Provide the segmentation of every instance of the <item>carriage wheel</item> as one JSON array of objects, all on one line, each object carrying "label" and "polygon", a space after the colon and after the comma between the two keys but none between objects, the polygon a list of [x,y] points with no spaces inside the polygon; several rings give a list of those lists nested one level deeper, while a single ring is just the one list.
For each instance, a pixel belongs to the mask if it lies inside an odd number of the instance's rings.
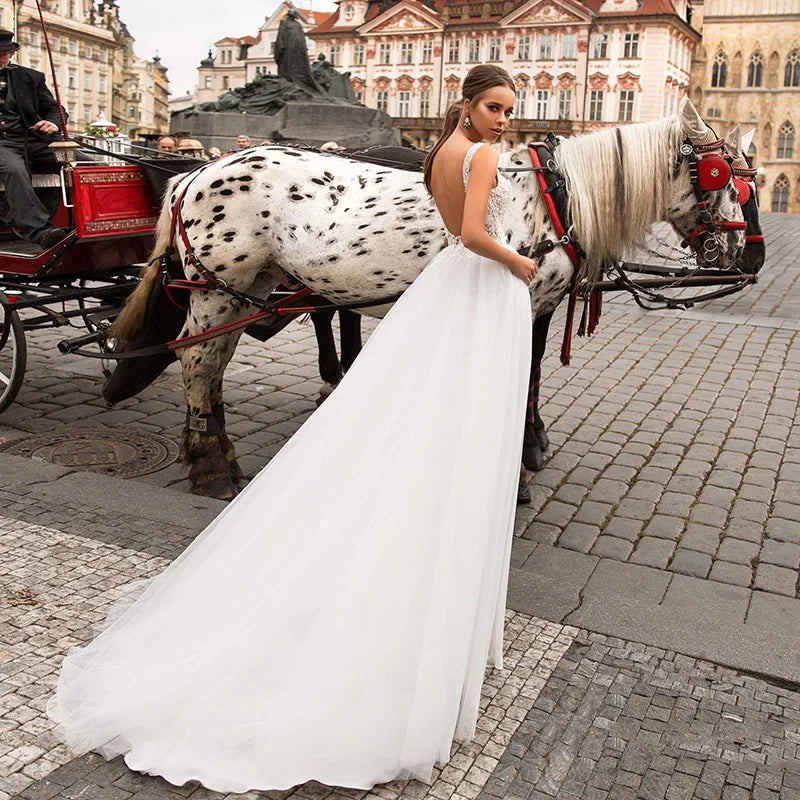
[{"label": "carriage wheel", "polygon": [[26,367],[27,349],[23,325],[18,313],[7,301],[7,296],[0,292],[0,353],[0,414],[12,404],[21,387]]}]

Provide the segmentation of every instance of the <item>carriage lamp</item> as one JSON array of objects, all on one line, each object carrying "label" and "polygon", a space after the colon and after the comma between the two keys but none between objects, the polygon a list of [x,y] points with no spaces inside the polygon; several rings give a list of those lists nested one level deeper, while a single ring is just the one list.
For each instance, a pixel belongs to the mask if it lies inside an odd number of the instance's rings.
[{"label": "carriage lamp", "polygon": [[77,162],[77,153],[79,146],[76,142],[70,141],[56,141],[49,144],[49,148],[52,152],[57,162],[61,164],[70,164]]}]

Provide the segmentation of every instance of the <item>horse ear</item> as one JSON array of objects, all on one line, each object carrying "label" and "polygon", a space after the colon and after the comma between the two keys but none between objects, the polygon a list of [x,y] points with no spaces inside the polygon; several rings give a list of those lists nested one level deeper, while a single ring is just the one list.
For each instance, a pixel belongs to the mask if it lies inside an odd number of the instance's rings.
[{"label": "horse ear", "polygon": [[753,142],[756,130],[756,128],[754,127],[748,131],[741,136],[741,150],[742,154],[747,154]]},{"label": "horse ear", "polygon": [[725,141],[734,157],[741,154],[741,130],[738,124],[727,134]]},{"label": "horse ear", "polygon": [[680,110],[680,117],[683,130],[686,135],[693,144],[701,145],[713,142],[717,138],[701,117],[690,100],[687,97]]}]

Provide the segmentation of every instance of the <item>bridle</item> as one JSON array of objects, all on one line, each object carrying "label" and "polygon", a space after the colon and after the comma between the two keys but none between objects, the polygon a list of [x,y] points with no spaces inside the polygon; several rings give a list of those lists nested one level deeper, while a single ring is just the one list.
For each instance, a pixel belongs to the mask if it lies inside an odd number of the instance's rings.
[{"label": "bridle", "polygon": [[[695,199],[695,203],[701,223],[686,235],[682,244],[684,247],[698,239],[704,261],[712,263],[719,259],[721,248],[719,233],[726,230],[747,230],[747,223],[715,219],[708,207],[708,193],[723,190],[733,179],[732,160],[730,156],[724,154],[725,141],[720,139],[701,145],[694,144],[687,138],[680,146],[675,168],[676,176],[683,162],[687,161],[690,180]],[[750,196],[743,202],[739,193],[739,202],[742,206]]]}]

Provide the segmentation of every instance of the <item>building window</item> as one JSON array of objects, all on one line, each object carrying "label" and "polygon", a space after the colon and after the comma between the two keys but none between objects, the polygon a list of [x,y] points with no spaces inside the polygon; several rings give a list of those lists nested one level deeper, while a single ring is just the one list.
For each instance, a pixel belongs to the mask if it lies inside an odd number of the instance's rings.
[{"label": "building window", "polygon": [[762,84],[763,68],[763,60],[761,52],[757,51],[752,55],[748,65],[747,82],[747,87],[760,87]]},{"label": "building window", "polygon": [[419,112],[421,117],[426,117],[430,116],[430,91],[426,90],[420,91],[420,107]]},{"label": "building window", "polygon": [[564,34],[562,38],[562,52],[561,57],[564,59],[576,59],[576,34]]},{"label": "building window", "polygon": [[634,96],[634,90],[621,90],[619,96],[619,113],[618,120],[622,122],[629,122],[633,120]]},{"label": "building window", "polygon": [[410,117],[411,115],[410,107],[411,101],[411,91],[400,91],[398,94],[398,117]]},{"label": "building window", "polygon": [[458,90],[449,89],[451,90],[447,90],[445,99],[446,101],[446,108],[450,109],[449,108],[459,100],[459,94]]},{"label": "building window", "polygon": [[421,58],[421,63],[432,63],[433,59],[433,44],[431,40],[427,40],[422,43]]},{"label": "building window", "polygon": [[539,59],[544,60],[548,60],[552,59],[553,42],[553,38],[551,34],[540,34],[539,41]]},{"label": "building window", "polygon": [[332,66],[339,66],[340,62],[341,45],[331,45],[329,55],[329,61]]},{"label": "building window", "polygon": [[502,40],[498,37],[494,37],[489,40],[489,51],[488,60],[492,62],[501,60]]},{"label": "building window", "polygon": [[92,108],[89,106],[84,106],[84,117],[86,121],[87,122],[93,121],[92,120]]},{"label": "building window", "polygon": [[70,68],[68,72],[68,81],[67,85],[69,89],[77,89],[77,73],[75,69]]},{"label": "building window", "polygon": [[789,55],[785,66],[784,87],[800,87],[800,51],[794,49]]},{"label": "building window", "polygon": [[222,88],[224,89],[228,89],[229,87],[229,76],[225,75],[226,76],[222,76]]},{"label": "building window", "polygon": [[212,87],[212,80],[211,76],[206,75],[204,79],[204,88],[207,89],[211,89]]},{"label": "building window", "polygon": [[353,61],[354,65],[364,65],[365,61],[365,48],[364,44],[355,44],[353,48]]},{"label": "building window", "polygon": [[128,112],[129,116],[129,118],[134,119],[136,116],[136,112],[137,110],[135,106],[129,106]]},{"label": "building window", "polygon": [[526,113],[527,89],[518,89],[516,92],[516,99],[513,112],[516,117],[520,118],[524,118]]},{"label": "building window", "polygon": [[377,91],[376,96],[376,108],[381,111],[386,112],[388,108],[388,91]]},{"label": "building window", "polygon": [[530,59],[530,36],[520,36],[517,41],[516,59],[520,60],[527,61]]},{"label": "building window", "polygon": [[710,118],[721,118],[721,109],[718,107],[709,107],[707,111],[707,116]]},{"label": "building window", "polygon": [[716,56],[712,67],[711,86],[721,88],[726,86],[727,74],[727,64],[725,55],[720,50]]},{"label": "building window", "polygon": [[639,33],[629,33],[624,33],[623,57],[633,59],[638,58]]},{"label": "building window", "polygon": [[385,42],[379,44],[379,64],[384,65],[391,64],[391,44]]},{"label": "building window", "polygon": [[84,91],[91,91],[93,87],[93,75],[89,72],[84,72]]},{"label": "building window", "polygon": [[593,58],[598,59],[607,59],[608,38],[608,34],[604,33],[595,34],[593,53]]},{"label": "building window", "polygon": [[447,59],[449,63],[458,62],[460,59],[460,41],[457,39],[451,39],[448,44],[448,59]]},{"label": "building window", "polygon": [[101,47],[100,47],[98,51],[99,57],[101,63],[106,63],[107,59],[107,52],[105,48]]},{"label": "building window", "polygon": [[480,39],[470,39],[468,46],[468,62],[476,62],[480,61]]},{"label": "building window", "polygon": [[85,49],[85,57],[90,60],[93,56],[93,46],[90,44],[86,44]]},{"label": "building window", "polygon": [[354,9],[352,5],[347,5],[344,9],[344,17],[345,21],[349,21],[353,19],[354,15]]},{"label": "building window", "polygon": [[413,43],[409,42],[403,42],[400,46],[400,64],[413,64]]},{"label": "building window", "polygon": [[559,90],[558,103],[558,119],[563,120],[567,120],[571,118],[572,95],[572,89]]},{"label": "building window", "polygon": [[363,90],[359,90],[354,92],[355,98],[358,103],[362,103],[363,105]]},{"label": "building window", "polygon": [[548,119],[549,90],[536,90],[536,98],[535,119]]},{"label": "building window", "polygon": [[604,90],[591,90],[590,95],[590,100],[589,121],[602,121],[603,105],[603,100]]},{"label": "building window", "polygon": [[70,55],[78,56],[78,44],[77,40],[70,39],[68,45],[68,51]]},{"label": "building window", "polygon": [[783,159],[790,159],[793,155],[794,128],[790,122],[786,121],[779,129],[777,143],[776,158]]},{"label": "building window", "polygon": [[782,212],[784,213],[788,211],[788,200],[790,184],[788,178],[782,174],[776,180],[772,192],[772,212]]},{"label": "building window", "polygon": [[40,34],[36,31],[32,31],[30,34],[30,42],[31,46],[37,47],[41,47],[41,39]]}]

